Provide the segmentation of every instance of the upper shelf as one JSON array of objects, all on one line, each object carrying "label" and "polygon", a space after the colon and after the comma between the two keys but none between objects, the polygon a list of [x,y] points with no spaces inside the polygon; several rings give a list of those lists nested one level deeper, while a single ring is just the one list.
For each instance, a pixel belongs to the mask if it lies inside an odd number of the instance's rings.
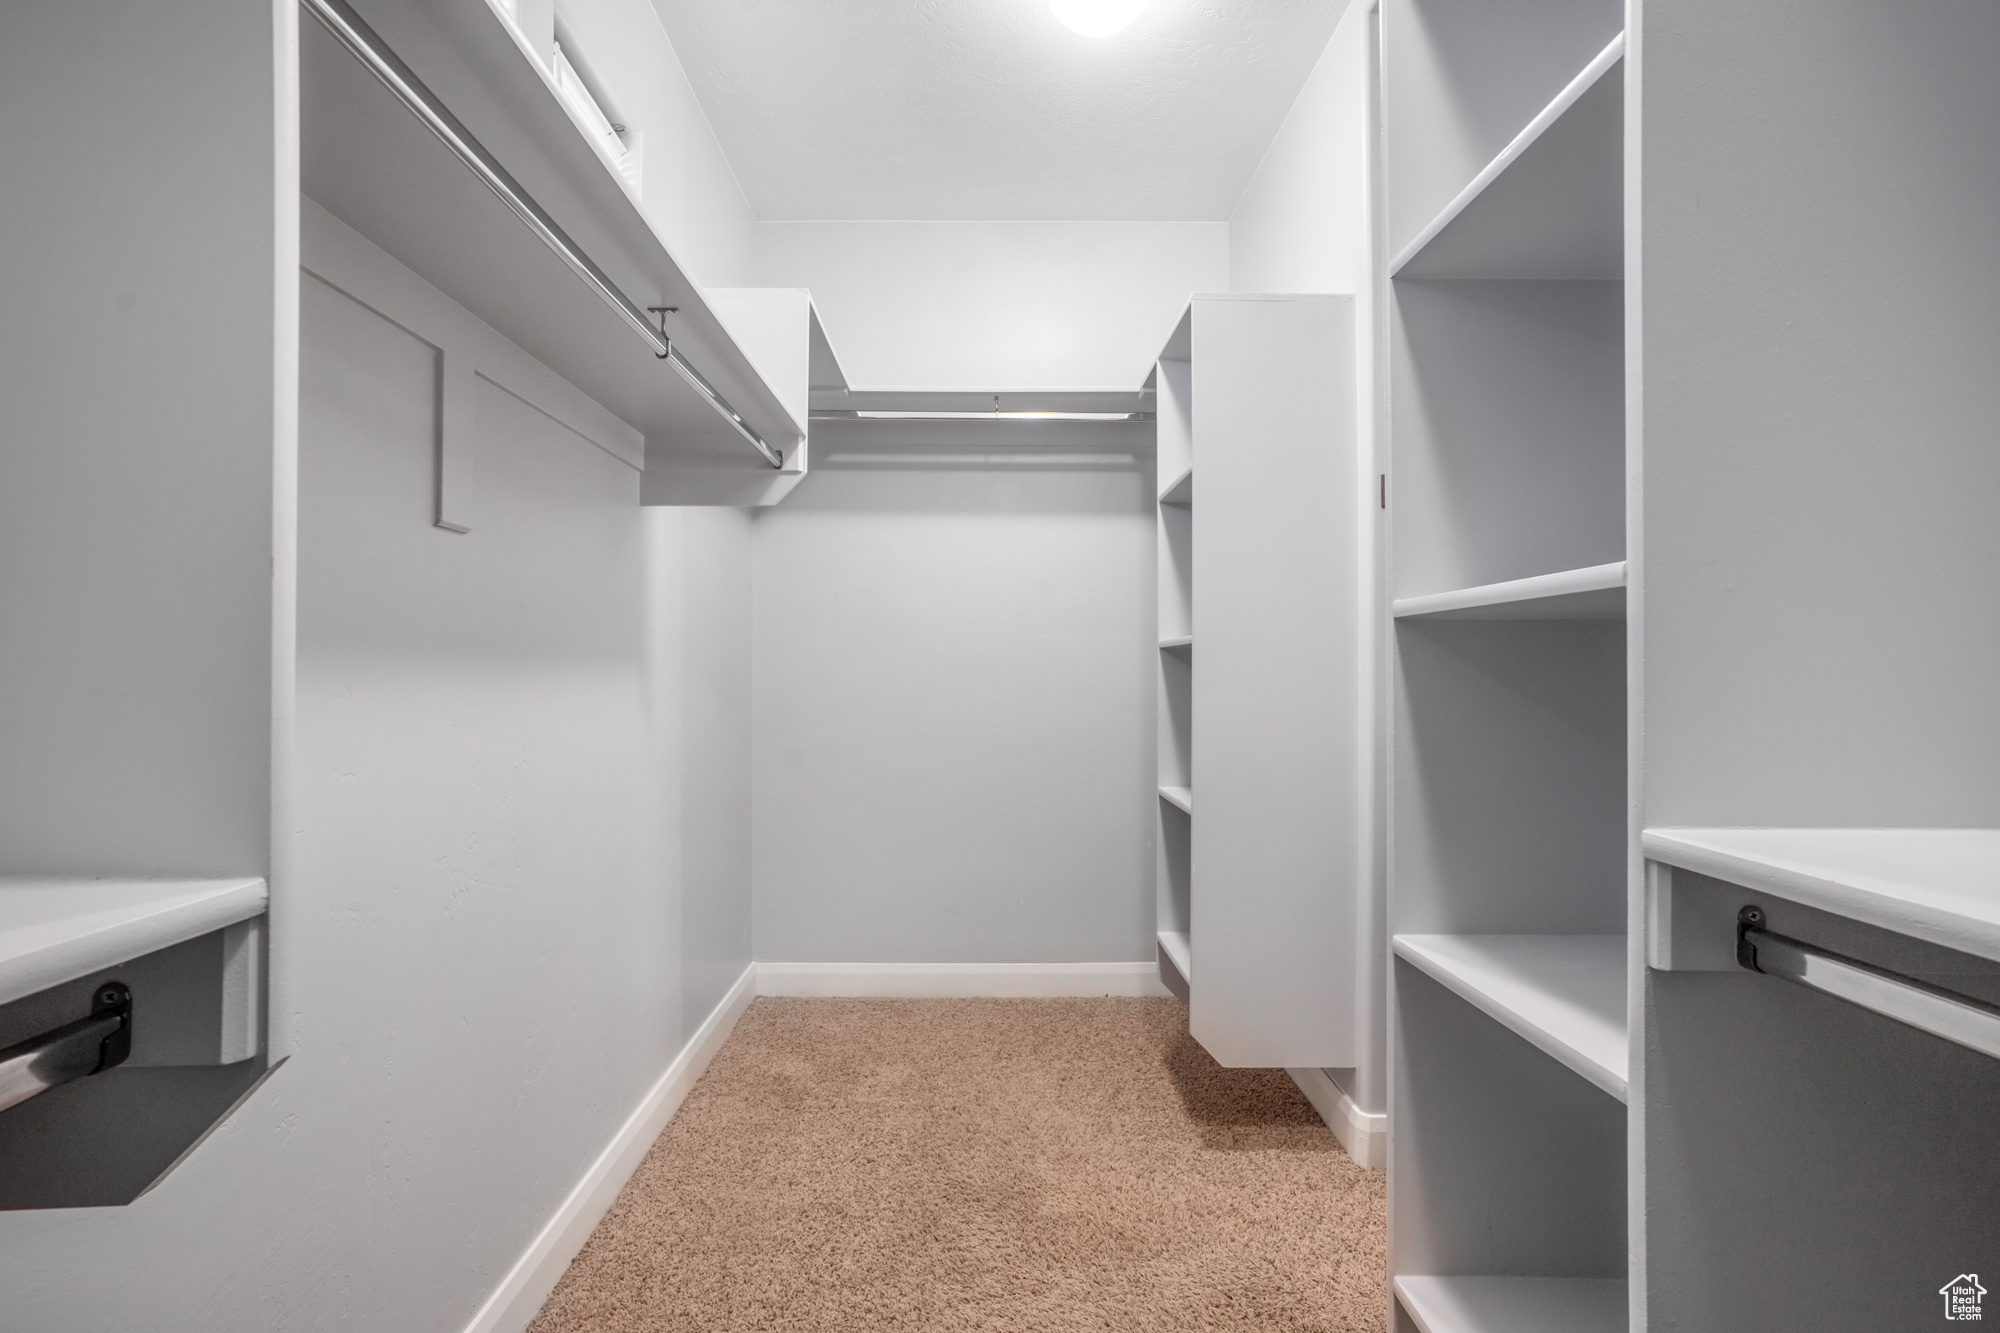
[{"label": "upper shelf", "polygon": [[1656,828],[1643,831],[1641,847],[1648,858],[1987,959],[2000,960],[2000,829],[1796,828]]},{"label": "upper shelf", "polygon": [[69,879],[0,877],[0,1005],[263,914],[269,902],[263,879],[169,880]]},{"label": "upper shelf", "polygon": [[1393,1283],[1397,1299],[1422,1333],[1623,1333],[1628,1327],[1628,1286],[1624,1279],[1490,1276],[1443,1277],[1427,1276],[1398,1276]]},{"label": "upper shelf", "polygon": [[1620,1101],[1626,1098],[1628,1067],[1624,936],[1398,935],[1392,941],[1394,952]]},{"label": "upper shelf", "polygon": [[[310,197],[645,435],[673,442],[675,463],[733,467],[758,456],[697,391],[319,21],[302,16],[300,27],[301,189]],[[388,0],[351,0],[363,20],[616,288],[639,307],[666,307],[664,331],[680,354],[760,436],[789,457],[806,433],[806,423],[767,382],[642,211],[628,184],[573,118],[551,75],[486,0],[410,5]]]},{"label": "upper shelf", "polygon": [[1621,72],[1625,41],[1621,33],[1393,259],[1391,275],[1407,279],[1617,279],[1623,273],[1623,101]]},{"label": "upper shelf", "polygon": [[1626,565],[1623,561],[1487,585],[1394,600],[1391,611],[1396,619],[1535,619],[1542,620],[1623,619],[1625,612]]}]

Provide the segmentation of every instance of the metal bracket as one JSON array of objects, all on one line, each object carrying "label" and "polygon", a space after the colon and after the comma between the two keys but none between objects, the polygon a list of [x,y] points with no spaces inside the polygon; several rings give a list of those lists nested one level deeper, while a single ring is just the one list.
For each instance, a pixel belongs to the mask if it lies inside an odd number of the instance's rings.
[{"label": "metal bracket", "polygon": [[1743,968],[1810,988],[1994,1058],[2000,1058],[2000,1008],[1765,929],[1766,915],[1754,904],[1739,911],[1737,958]]},{"label": "metal bracket", "polygon": [[91,1015],[0,1051],[0,1111],[16,1105],[54,1087],[113,1068],[128,1059],[131,1047],[132,994],[124,982],[110,981],[96,989]]},{"label": "metal bracket", "polygon": [[666,331],[665,315],[678,313],[679,307],[646,307],[648,313],[655,315],[663,350],[656,353],[656,359],[669,360],[673,356],[670,340]]}]

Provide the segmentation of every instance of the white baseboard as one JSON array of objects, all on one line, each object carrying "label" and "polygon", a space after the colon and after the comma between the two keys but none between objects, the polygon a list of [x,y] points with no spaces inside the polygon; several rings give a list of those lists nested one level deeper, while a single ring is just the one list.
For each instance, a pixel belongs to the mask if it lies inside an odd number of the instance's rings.
[{"label": "white baseboard", "polygon": [[1316,1068],[1287,1068],[1287,1072],[1356,1163],[1368,1169],[1381,1169],[1387,1164],[1387,1115],[1362,1111],[1323,1070]]},{"label": "white baseboard", "polygon": [[642,1100],[466,1328],[464,1333],[519,1333],[528,1326],[571,1263],[758,992],[758,965],[752,962]]},{"label": "white baseboard", "polygon": [[1037,997],[1164,996],[1169,993],[1159,979],[1156,961],[1087,963],[935,964],[762,962],[757,965],[759,995],[806,997]]}]

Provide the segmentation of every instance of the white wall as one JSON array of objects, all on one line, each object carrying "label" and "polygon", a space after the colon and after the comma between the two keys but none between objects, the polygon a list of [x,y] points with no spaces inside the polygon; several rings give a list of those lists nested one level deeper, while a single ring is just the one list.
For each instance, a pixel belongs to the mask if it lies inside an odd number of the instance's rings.
[{"label": "white wall", "polygon": [[1153,502],[1150,433],[1123,426],[840,427],[815,426],[815,468],[784,503],[756,518],[755,935],[759,960],[837,962],[1075,962],[1153,959]]},{"label": "white wall", "polygon": [[726,287],[756,285],[752,216],[748,202],[650,0],[561,0],[561,8],[591,62],[599,69],[628,127],[644,134],[643,211],[688,273],[701,286]]},{"label": "white wall", "polygon": [[[1360,544],[1364,595],[1356,629],[1362,716],[1386,717],[1377,700],[1384,679],[1379,638],[1382,514],[1377,506],[1376,339],[1377,317],[1371,253],[1372,214],[1369,206],[1374,11],[1371,5],[1351,4],[1230,220],[1229,247],[1232,291],[1351,293],[1357,299],[1357,379],[1362,453],[1354,460],[1364,507],[1358,515],[1329,515],[1329,521],[1353,522]],[[1353,1071],[1338,1071],[1340,1080],[1361,1109],[1375,1114],[1386,1110],[1384,877],[1381,804],[1383,740],[1379,732],[1358,759],[1356,781],[1368,811],[1356,877],[1364,885],[1358,914],[1360,1062]]]},{"label": "white wall", "polygon": [[477,381],[478,519],[468,536],[432,527],[438,361],[430,346],[316,278],[304,282],[298,715],[288,894],[293,1055],[160,1186],[125,1209],[0,1214],[0,1280],[10,1329],[71,1330],[460,1329],[514,1263],[748,959],[748,523],[743,515],[641,510],[638,472],[503,389]]},{"label": "white wall", "polygon": [[767,222],[756,225],[759,285],[808,287],[854,387],[1004,388],[1137,387],[1193,291],[1226,291],[1229,280],[1228,228],[1220,223],[879,221],[875,222]]}]

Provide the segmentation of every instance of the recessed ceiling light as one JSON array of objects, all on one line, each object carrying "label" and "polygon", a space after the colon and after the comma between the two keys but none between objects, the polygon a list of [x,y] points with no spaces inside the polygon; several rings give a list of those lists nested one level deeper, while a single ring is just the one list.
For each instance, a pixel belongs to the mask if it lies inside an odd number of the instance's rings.
[{"label": "recessed ceiling light", "polygon": [[1050,8],[1058,20],[1073,31],[1091,38],[1107,38],[1121,31],[1134,21],[1148,0],[1050,0]]}]

